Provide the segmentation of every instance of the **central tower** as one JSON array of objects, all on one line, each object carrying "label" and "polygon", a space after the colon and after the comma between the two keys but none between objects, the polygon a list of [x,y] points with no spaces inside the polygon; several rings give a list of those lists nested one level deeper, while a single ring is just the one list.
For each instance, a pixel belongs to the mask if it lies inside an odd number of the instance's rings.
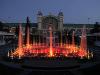
[{"label": "central tower", "polygon": [[39,30],[48,30],[49,26],[49,25],[53,25],[51,26],[54,32],[55,31],[63,30],[63,12],[59,12],[57,16],[51,14],[44,16],[43,15],[41,11],[38,11],[37,17],[38,29]]}]

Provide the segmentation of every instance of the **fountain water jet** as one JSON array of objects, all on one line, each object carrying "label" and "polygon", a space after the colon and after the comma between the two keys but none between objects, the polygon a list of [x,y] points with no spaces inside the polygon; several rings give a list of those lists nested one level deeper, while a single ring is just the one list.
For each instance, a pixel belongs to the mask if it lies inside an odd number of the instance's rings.
[{"label": "fountain water jet", "polygon": [[11,52],[11,57],[14,57],[12,56],[17,55],[20,60],[21,56],[25,55],[23,53],[23,42],[22,35],[22,31],[21,24],[19,24],[19,28],[18,37],[18,46],[16,50],[14,51],[16,52]]},{"label": "fountain water jet", "polygon": [[87,43],[86,32],[86,28],[87,27],[83,26],[81,39],[80,48],[79,55],[82,59],[82,57],[87,55]]},{"label": "fountain water jet", "polygon": [[22,36],[22,32],[21,23],[19,26],[19,32],[18,43],[18,48],[20,48],[21,50],[23,42],[22,39],[23,41]]},{"label": "fountain water jet", "polygon": [[61,38],[60,45],[62,48],[62,30],[61,33],[61,37],[60,35]]},{"label": "fountain water jet", "polygon": [[[21,25],[19,25],[19,31],[18,44],[18,48],[13,52],[11,52],[10,56],[13,57],[19,57],[19,59],[22,57],[63,57],[61,56],[68,57],[79,57],[83,58],[84,57],[88,57],[86,56],[90,53],[88,52],[87,54],[87,45],[86,34],[85,27],[83,27],[81,41],[80,48],[76,46],[74,38],[75,37],[75,33],[73,31],[72,40],[72,44],[66,43],[65,45],[62,41],[62,46],[61,48],[61,42],[57,44],[60,44],[58,47],[58,45],[52,45],[57,43],[53,43],[53,33],[52,35],[53,31],[51,25],[50,25],[48,30],[50,34],[49,39],[49,48],[46,44],[45,42],[42,47],[42,43],[41,42],[37,42],[37,40],[39,39],[35,38],[35,43],[33,43],[33,46],[30,46],[29,37],[29,27],[27,30],[27,34],[26,38],[27,36],[27,41],[25,45],[23,47],[22,34]],[[64,47],[67,45],[68,45],[68,47]],[[38,44],[41,43],[41,46]],[[29,47],[26,46],[29,45]]]},{"label": "fountain water jet", "polygon": [[74,39],[75,35],[75,31],[73,31],[72,36],[72,52],[75,52],[75,37]]},{"label": "fountain water jet", "polygon": [[50,37],[49,41],[50,39],[50,47],[49,50],[50,48],[49,54],[51,58],[53,56],[53,52],[52,41],[52,27],[50,25],[49,29]]}]

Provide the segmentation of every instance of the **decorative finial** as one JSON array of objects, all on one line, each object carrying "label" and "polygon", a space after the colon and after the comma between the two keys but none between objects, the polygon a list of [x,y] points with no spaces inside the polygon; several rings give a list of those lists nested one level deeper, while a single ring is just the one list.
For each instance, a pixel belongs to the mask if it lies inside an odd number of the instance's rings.
[{"label": "decorative finial", "polygon": [[42,10],[39,10],[37,15],[43,15],[41,11]]},{"label": "decorative finial", "polygon": [[28,24],[30,21],[29,22],[29,18],[28,15],[26,20]]}]

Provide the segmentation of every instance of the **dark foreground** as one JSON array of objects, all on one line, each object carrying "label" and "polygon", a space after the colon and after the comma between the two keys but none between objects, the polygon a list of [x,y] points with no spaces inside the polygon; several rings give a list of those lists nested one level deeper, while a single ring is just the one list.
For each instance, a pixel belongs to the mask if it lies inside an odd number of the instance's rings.
[{"label": "dark foreground", "polygon": [[64,60],[66,59],[62,60],[58,60],[52,59],[54,60],[49,60],[45,59],[41,60],[35,59],[37,60],[33,59],[35,60],[29,59],[27,62],[27,59],[24,61],[21,60],[21,61],[16,60],[18,61],[14,62],[15,60],[14,61],[10,61],[6,60],[0,61],[0,75],[96,75],[98,72],[98,75],[100,74],[100,63],[99,61],[95,62],[95,60],[88,60],[90,61],[84,60],[85,61],[81,60],[71,59]]},{"label": "dark foreground", "polygon": [[[71,59],[60,60],[62,59],[58,60],[41,60],[29,59],[29,61],[25,60],[24,62],[22,61],[14,61],[2,60],[1,56],[0,55],[0,75],[100,75],[100,46],[99,48],[97,47],[91,49],[91,50],[93,49],[94,51],[93,50],[94,54],[94,59],[96,60],[90,61],[92,60],[86,61],[82,61],[78,60],[78,62],[75,58],[75,60],[73,59],[69,60]],[[9,48],[9,46],[5,47],[1,47],[6,49],[0,49],[3,50],[0,54],[3,55],[4,55],[4,53],[6,54],[7,51],[5,50],[9,50],[5,48]],[[5,52],[3,53],[1,53],[3,52]]]}]

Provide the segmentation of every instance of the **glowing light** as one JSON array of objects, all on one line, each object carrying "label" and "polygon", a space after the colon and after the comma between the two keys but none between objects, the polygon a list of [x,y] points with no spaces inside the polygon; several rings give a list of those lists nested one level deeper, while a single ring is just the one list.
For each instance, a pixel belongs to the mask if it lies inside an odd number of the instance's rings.
[{"label": "glowing light", "polygon": [[62,30],[61,33],[61,38],[60,45],[62,48]]},{"label": "glowing light", "polygon": [[22,53],[23,49],[23,42],[22,35],[22,31],[21,24],[19,24],[19,30],[18,43],[18,48],[14,51],[16,52],[11,52],[13,57],[13,55],[17,56],[16,55],[20,57],[23,55],[23,51]]},{"label": "glowing light", "polygon": [[81,42],[80,47],[79,56],[83,57],[83,56],[87,55],[87,44],[86,31],[86,27],[84,26],[82,30]]},{"label": "glowing light", "polygon": [[9,50],[7,55],[9,58],[10,55]]},{"label": "glowing light", "polygon": [[53,55],[52,43],[52,29],[50,25],[49,29],[50,35],[50,53],[49,54],[51,58]]},{"label": "glowing light", "polygon": [[[78,57],[82,58],[87,57],[89,60],[91,54],[91,57],[93,57],[93,53],[91,53],[88,51],[87,50],[87,43],[86,34],[85,27],[83,27],[81,39],[80,47],[75,44],[75,39],[74,41],[75,37],[74,39],[75,35],[75,32],[73,32],[72,39],[72,44],[69,44],[67,41],[65,45],[63,42],[61,47],[61,42],[56,44],[57,43],[53,43],[53,36],[52,32],[53,33],[51,25],[49,28],[50,37],[48,38],[50,38],[49,41],[49,46],[45,43],[38,42],[38,44],[35,39],[35,43],[31,44],[30,45],[29,39],[30,41],[29,36],[29,32],[30,34],[29,29],[28,27],[27,32],[27,37],[26,35],[27,39],[27,42],[24,46],[23,41],[22,32],[21,23],[19,26],[19,31],[18,42],[18,46],[14,52],[13,53],[11,49],[11,53],[8,54],[8,56],[9,56],[13,59],[14,57],[18,57],[20,59],[25,56],[28,57],[62,57],[60,56],[69,57]],[[54,46],[52,45],[55,44]]]},{"label": "glowing light", "polygon": [[72,39],[72,52],[75,52],[76,48],[75,50],[76,47],[75,46],[75,37],[74,39],[75,35],[75,32],[73,30]]}]

